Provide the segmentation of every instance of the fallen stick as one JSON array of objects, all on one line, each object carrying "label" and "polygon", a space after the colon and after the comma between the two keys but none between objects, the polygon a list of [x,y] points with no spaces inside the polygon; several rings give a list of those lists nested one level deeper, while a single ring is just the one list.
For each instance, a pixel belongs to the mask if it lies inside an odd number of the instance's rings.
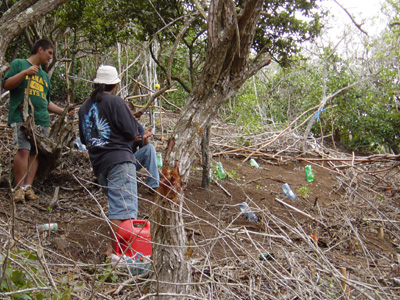
[{"label": "fallen stick", "polygon": [[232,198],[232,195],[221,185],[216,181],[214,181],[216,184],[218,186],[230,197]]},{"label": "fallen stick", "polygon": [[290,205],[285,202],[284,201],[277,198],[275,198],[275,200],[289,208],[299,213],[304,216],[313,220],[319,223],[325,227],[327,227],[324,223],[315,218],[308,214]]},{"label": "fallen stick", "polygon": [[[341,300],[345,300],[349,299],[350,289],[350,288],[346,283],[345,281],[341,280],[341,283],[344,294],[343,295],[341,298]],[[342,274],[344,278],[348,279],[348,277],[346,269],[347,268],[341,267],[340,266],[339,270],[341,274]]]}]

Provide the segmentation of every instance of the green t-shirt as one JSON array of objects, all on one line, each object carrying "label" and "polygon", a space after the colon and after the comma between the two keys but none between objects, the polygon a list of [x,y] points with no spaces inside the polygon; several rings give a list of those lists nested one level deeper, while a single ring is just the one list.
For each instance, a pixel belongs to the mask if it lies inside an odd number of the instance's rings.
[{"label": "green t-shirt", "polygon": [[[31,101],[34,107],[34,116],[35,124],[46,127],[50,126],[50,121],[47,107],[50,102],[50,82],[48,74],[39,67],[39,72],[31,79],[29,92]],[[10,99],[8,121],[8,125],[17,122],[23,122],[23,120],[19,104],[23,104],[25,94],[28,81],[28,75],[15,89],[10,91]],[[6,72],[5,76],[3,80],[3,86],[7,79],[32,66],[28,60],[24,59],[16,59],[10,63],[10,70]]]}]

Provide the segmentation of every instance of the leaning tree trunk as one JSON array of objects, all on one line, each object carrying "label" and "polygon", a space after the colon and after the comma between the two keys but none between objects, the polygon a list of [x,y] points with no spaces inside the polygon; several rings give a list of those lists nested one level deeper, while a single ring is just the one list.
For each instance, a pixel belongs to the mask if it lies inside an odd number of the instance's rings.
[{"label": "leaning tree trunk", "polygon": [[184,222],[182,214],[183,206],[183,190],[188,178],[192,162],[204,131],[210,122],[214,118],[222,104],[237,91],[246,80],[264,66],[270,63],[270,56],[258,55],[254,61],[249,61],[250,48],[255,32],[263,1],[259,0],[251,0],[246,2],[242,10],[240,20],[236,14],[236,9],[232,0],[215,0],[210,3],[208,19],[208,46],[205,64],[202,74],[187,102],[172,136],[169,141],[164,160],[162,181],[156,197],[152,215],[152,230],[154,269],[154,277],[155,281],[150,290],[156,299],[177,299],[176,295],[190,294],[191,271],[190,266],[185,260],[185,245]]},{"label": "leaning tree trunk", "polygon": [[33,24],[43,17],[48,13],[69,0],[20,0],[2,15],[0,19],[0,72],[4,72],[4,56],[8,46],[12,39],[23,31],[27,27]]}]

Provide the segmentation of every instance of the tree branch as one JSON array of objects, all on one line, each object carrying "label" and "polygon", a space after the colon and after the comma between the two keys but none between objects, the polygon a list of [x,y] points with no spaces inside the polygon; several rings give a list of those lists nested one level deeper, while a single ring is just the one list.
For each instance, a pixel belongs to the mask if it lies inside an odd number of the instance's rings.
[{"label": "tree branch", "polygon": [[[186,92],[190,93],[191,92],[191,88],[185,84],[181,78],[180,77],[172,76],[171,74],[171,80],[175,80],[176,81],[184,88]],[[161,69],[166,75],[167,71],[165,68],[159,61],[155,56],[153,52],[151,45],[149,48],[150,49],[150,53],[152,58],[160,69]]]},{"label": "tree branch", "polygon": [[13,18],[25,10],[30,7],[37,2],[39,1],[37,0],[25,0],[21,1],[16,1],[18,2],[11,7],[11,8],[6,11],[0,19],[0,24],[4,24],[8,22]]},{"label": "tree branch", "polygon": [[363,33],[367,36],[369,36],[368,33],[361,28],[362,24],[358,24],[354,19],[350,13],[339,3],[335,0],[333,1],[341,8],[342,8],[349,17],[355,26]]},{"label": "tree branch", "polygon": [[166,76],[167,74],[167,82],[168,88],[170,87],[171,83],[171,74],[172,64],[174,57],[174,55],[179,45],[179,43],[183,37],[183,36],[188,29],[190,25],[196,18],[195,16],[191,16],[184,24],[182,29],[179,33],[175,40],[173,47],[170,54],[167,71]]},{"label": "tree branch", "polygon": [[272,60],[270,54],[264,53],[262,52],[264,52],[266,48],[265,48],[263,49],[262,49],[254,60],[249,63],[249,67],[245,75],[246,79],[250,78],[251,77],[264,67],[270,64]]}]

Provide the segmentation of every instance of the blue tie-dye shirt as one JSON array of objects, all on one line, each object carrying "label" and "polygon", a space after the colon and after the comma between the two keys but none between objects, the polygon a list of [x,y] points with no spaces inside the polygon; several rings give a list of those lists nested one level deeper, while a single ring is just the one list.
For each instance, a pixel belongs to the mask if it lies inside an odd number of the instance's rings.
[{"label": "blue tie-dye shirt", "polygon": [[90,98],[83,103],[79,111],[79,129],[81,142],[86,145],[95,175],[98,176],[100,172],[104,172],[114,165],[124,162],[135,162],[135,160],[130,145],[138,133],[138,123],[131,114],[124,101],[120,97],[105,93],[103,93],[100,102],[96,103],[92,102]]}]

